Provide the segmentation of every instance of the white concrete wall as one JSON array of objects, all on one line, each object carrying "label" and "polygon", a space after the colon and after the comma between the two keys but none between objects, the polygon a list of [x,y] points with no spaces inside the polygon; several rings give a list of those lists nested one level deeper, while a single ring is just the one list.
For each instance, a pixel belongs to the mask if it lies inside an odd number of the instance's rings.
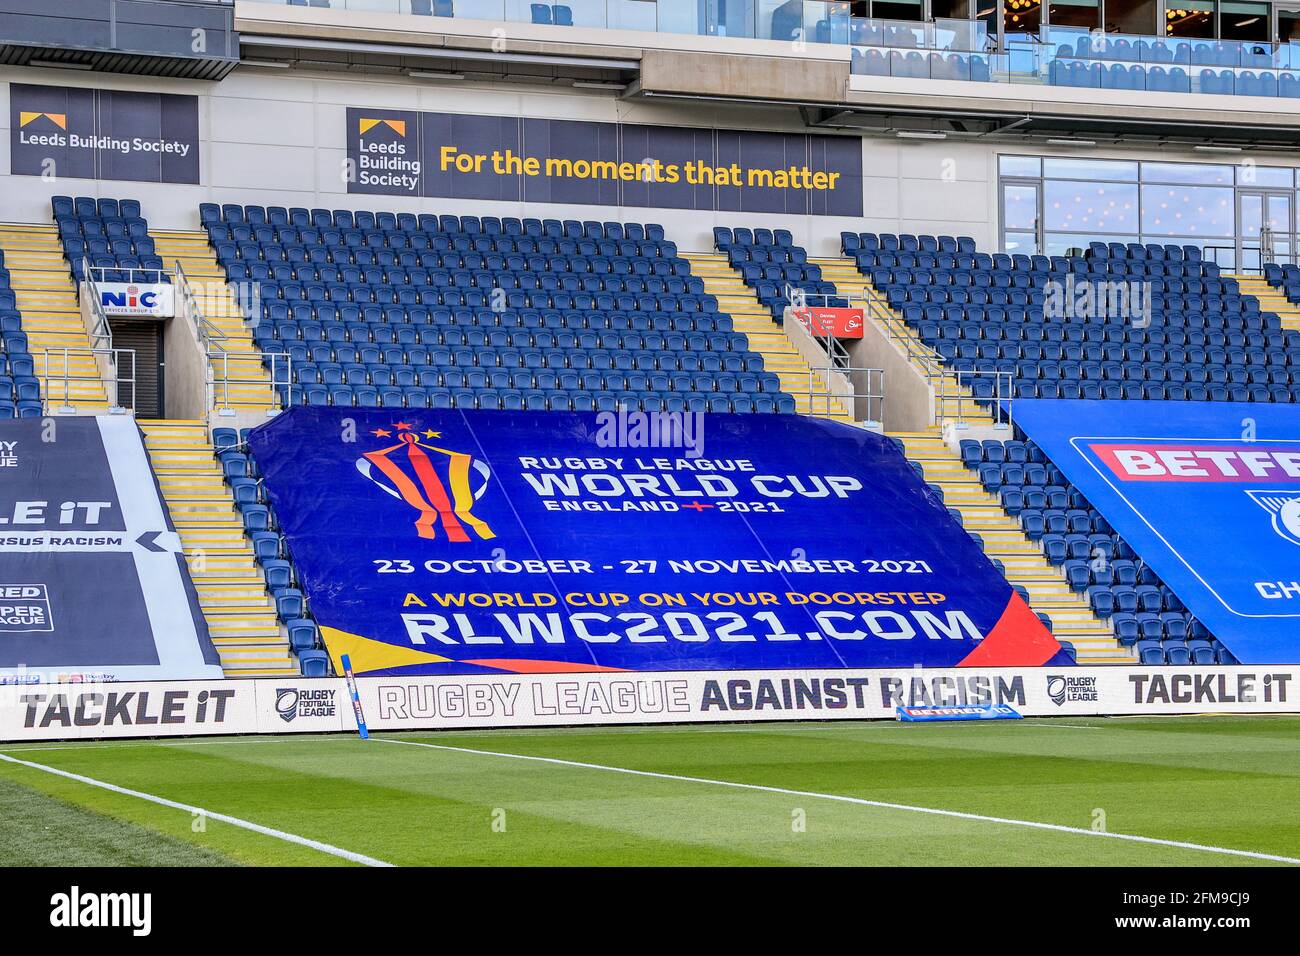
[{"label": "white concrete wall", "polygon": [[[624,100],[602,91],[549,90],[524,85],[424,83],[408,79],[348,78],[333,74],[241,67],[221,84],[34,68],[0,68],[0,124],[10,125],[9,82],[185,93],[199,96],[201,148],[201,186],[10,177],[8,149],[0,147],[0,221],[49,223],[51,194],[138,197],[155,229],[198,228],[198,204],[210,202],[424,212],[661,222],[683,250],[711,249],[714,225],[786,228],[814,255],[835,255],[840,230],[970,235],[983,250],[997,247],[997,155],[1002,152],[1080,155],[1078,151],[957,139],[930,141],[864,138],[864,215],[862,219],[581,206],[347,195],[341,175],[345,153],[345,111],[348,106],[800,132],[805,131],[794,108]],[[1203,153],[1094,149],[1086,155],[1207,161]]]}]

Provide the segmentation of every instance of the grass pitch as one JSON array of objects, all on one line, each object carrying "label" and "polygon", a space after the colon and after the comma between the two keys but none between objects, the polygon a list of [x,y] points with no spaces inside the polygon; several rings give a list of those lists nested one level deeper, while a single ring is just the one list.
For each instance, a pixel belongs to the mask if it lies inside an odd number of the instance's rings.
[{"label": "grass pitch", "polygon": [[[348,736],[0,745],[0,753],[329,845],[334,853],[28,767],[0,761],[0,865],[354,865],[349,853],[396,865],[1286,865],[1300,858],[1300,717],[1201,718],[1071,719],[915,725],[882,722],[385,734],[369,742]],[[1225,852],[1236,850],[1285,858],[1269,861]],[[1155,841],[1099,837],[1094,830]]]}]

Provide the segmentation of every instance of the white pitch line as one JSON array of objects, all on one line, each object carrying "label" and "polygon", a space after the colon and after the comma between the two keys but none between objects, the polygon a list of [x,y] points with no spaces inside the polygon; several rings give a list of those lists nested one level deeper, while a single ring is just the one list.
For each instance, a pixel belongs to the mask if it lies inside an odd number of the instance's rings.
[{"label": "white pitch line", "polygon": [[999,817],[942,809],[878,801],[844,795],[799,790],[763,785],[626,768],[547,757],[491,751],[372,736],[373,741],[483,756],[514,759],[651,778],[838,802],[870,807],[1078,835],[1175,848],[1282,863],[1300,865],[1300,859],[1257,852],[1129,834],[1107,832],[1056,824]]},{"label": "white pitch line", "polygon": [[374,867],[391,867],[393,864],[318,841],[235,817],[112,784],[82,775],[0,753],[0,760],[48,773],[108,791],[130,796],[170,808],[181,810],[225,823],[254,832],[306,847],[353,862]]}]

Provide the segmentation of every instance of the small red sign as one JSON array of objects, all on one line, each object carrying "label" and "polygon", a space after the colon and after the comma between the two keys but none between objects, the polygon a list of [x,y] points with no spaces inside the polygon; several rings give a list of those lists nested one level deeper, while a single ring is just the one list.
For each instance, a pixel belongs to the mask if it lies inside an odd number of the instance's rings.
[{"label": "small red sign", "polygon": [[830,335],[838,339],[861,339],[863,335],[864,314],[861,308],[805,308],[794,310],[794,315],[811,334],[819,336]]}]

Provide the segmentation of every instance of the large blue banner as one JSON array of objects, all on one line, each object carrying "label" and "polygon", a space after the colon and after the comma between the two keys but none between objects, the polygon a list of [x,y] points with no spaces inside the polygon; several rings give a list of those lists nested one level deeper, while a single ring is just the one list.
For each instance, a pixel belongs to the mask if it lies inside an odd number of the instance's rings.
[{"label": "large blue banner", "polygon": [[1015,402],[1016,421],[1207,628],[1245,664],[1293,663],[1300,660],[1300,407],[1283,404],[1039,400]]},{"label": "large blue banner", "polygon": [[125,416],[8,420],[0,426],[0,683],[219,678],[222,672],[191,582],[180,541],[161,498],[136,421]]},{"label": "large blue banner", "polygon": [[887,439],[854,427],[794,416],[332,409],[294,407],[252,433],[251,444],[308,598],[336,663],[347,652],[357,673],[433,674],[978,665],[1064,664],[1061,648]]}]

